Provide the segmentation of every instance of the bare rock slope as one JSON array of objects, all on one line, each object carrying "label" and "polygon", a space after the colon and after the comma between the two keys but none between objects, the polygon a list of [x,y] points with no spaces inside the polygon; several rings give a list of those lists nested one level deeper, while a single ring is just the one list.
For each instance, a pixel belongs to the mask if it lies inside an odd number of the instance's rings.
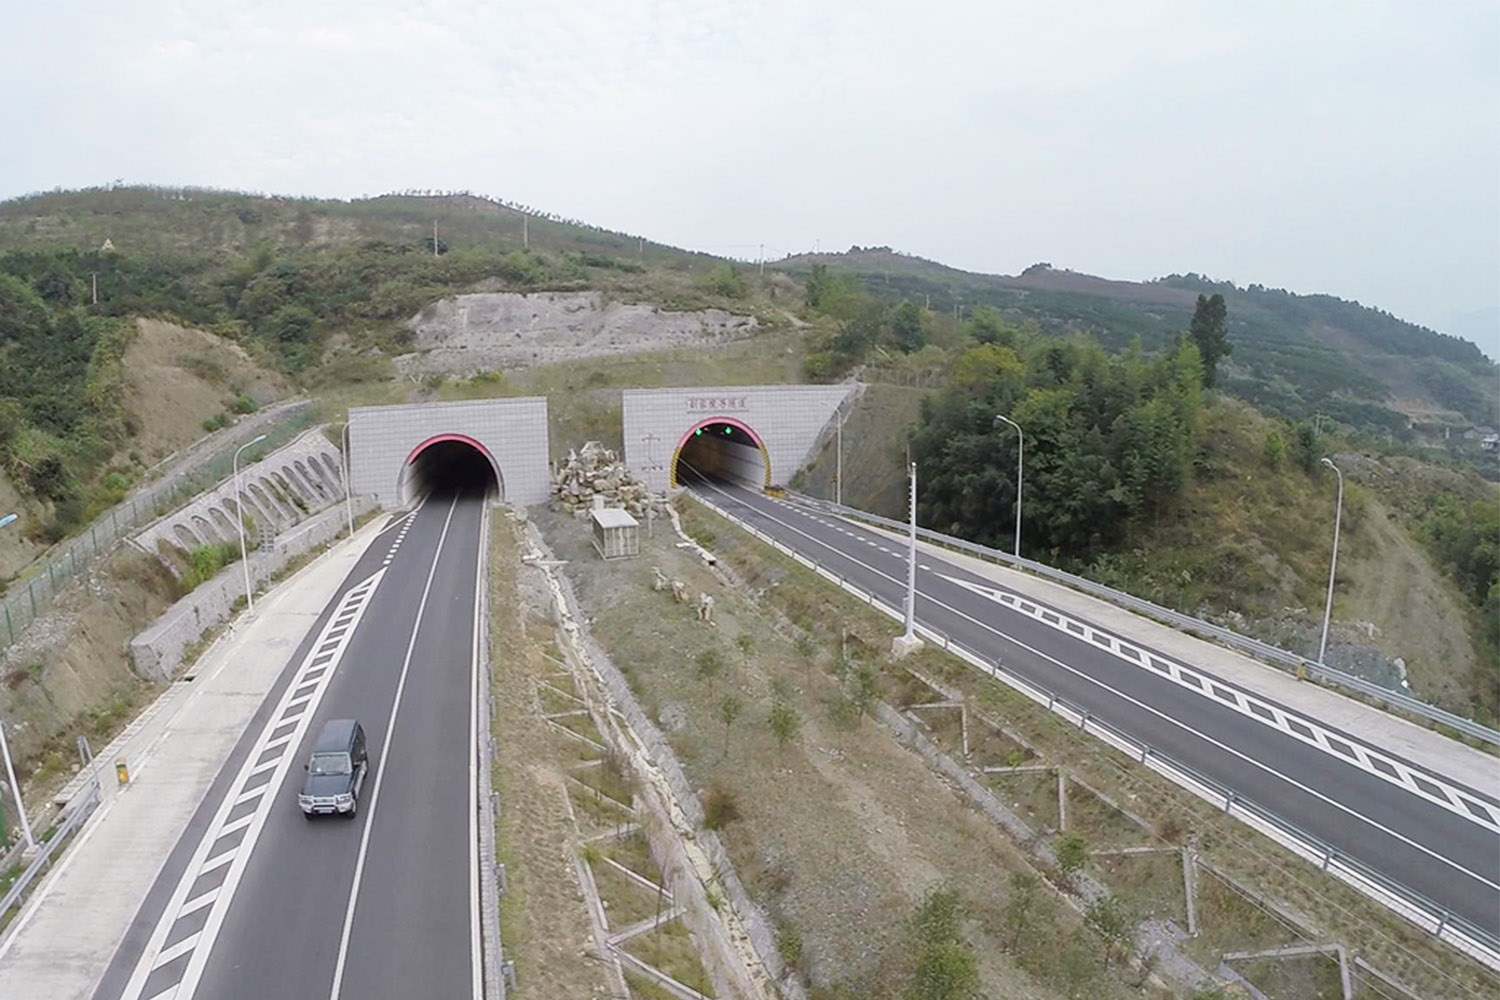
[{"label": "bare rock slope", "polygon": [[757,319],[716,309],[669,311],[647,304],[612,301],[599,292],[547,292],[539,293],[475,293],[444,299],[427,306],[407,324],[415,335],[415,352],[395,359],[401,372],[410,375],[435,374],[456,376],[588,358],[726,342],[751,336],[757,329]]}]

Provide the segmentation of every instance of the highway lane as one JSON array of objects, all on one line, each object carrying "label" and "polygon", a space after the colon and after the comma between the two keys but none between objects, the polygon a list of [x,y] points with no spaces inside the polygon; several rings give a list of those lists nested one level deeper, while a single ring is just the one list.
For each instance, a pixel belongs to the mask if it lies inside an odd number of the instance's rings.
[{"label": "highway lane", "polygon": [[[383,572],[329,677],[277,787],[262,826],[240,850],[248,853],[216,925],[202,932],[196,974],[188,974],[174,999],[282,997],[473,998],[479,991],[472,769],[476,581],[483,498],[474,494],[432,497],[408,519],[396,523],[372,545],[289,666],[289,676],[328,616],[360,581]],[[171,887],[186,880],[187,855],[211,826],[206,817],[234,787],[231,779],[259,733],[275,722],[253,722],[158,881],[96,995],[97,1000],[151,998],[182,976],[194,959],[188,955],[128,987],[130,973],[152,963],[150,931],[180,918],[169,906]],[[311,742],[327,718],[358,717],[366,730],[372,767],[363,787],[357,817],[305,819],[295,803]],[[174,924],[163,945],[183,936]],[[285,684],[266,699],[274,704]]]},{"label": "highway lane", "polygon": [[[1271,726],[1100,649],[1087,640],[1001,605],[981,591],[995,592],[996,585],[929,553],[919,553],[917,620],[1048,689],[1133,737],[1190,766],[1490,932],[1500,932],[1500,835],[1487,827]],[[763,495],[759,491],[724,483],[699,483],[694,488],[745,521],[895,607],[904,604],[906,552],[883,536]],[[1496,789],[1464,789],[1483,803],[1496,804]],[[1235,686],[1201,669],[1200,674],[1229,689]],[[1340,738],[1358,744],[1358,737],[1340,732]]]}]

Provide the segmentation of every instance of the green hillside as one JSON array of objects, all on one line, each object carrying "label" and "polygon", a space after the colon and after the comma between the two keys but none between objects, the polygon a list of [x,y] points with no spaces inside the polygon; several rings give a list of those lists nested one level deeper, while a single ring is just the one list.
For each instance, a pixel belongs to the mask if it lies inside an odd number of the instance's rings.
[{"label": "green hillside", "polygon": [[1037,264],[1017,276],[985,275],[962,271],[881,248],[855,248],[844,254],[801,255],[775,265],[797,276],[809,275],[814,264],[857,277],[869,292],[888,300],[907,299],[936,311],[968,316],[981,305],[998,309],[1015,325],[1029,324],[1046,333],[1091,332],[1110,350],[1121,351],[1138,337],[1147,351],[1160,350],[1187,328],[1198,294],[1224,294],[1228,308],[1234,352],[1224,365],[1219,385],[1232,394],[1276,414],[1298,420],[1322,416],[1351,430],[1392,442],[1420,443],[1459,435],[1472,459],[1478,452],[1476,428],[1500,427],[1500,369],[1469,342],[1408,323],[1379,310],[1325,295],[1301,295],[1253,284],[1245,288],[1192,275],[1176,275],[1145,283],[1109,280]]}]

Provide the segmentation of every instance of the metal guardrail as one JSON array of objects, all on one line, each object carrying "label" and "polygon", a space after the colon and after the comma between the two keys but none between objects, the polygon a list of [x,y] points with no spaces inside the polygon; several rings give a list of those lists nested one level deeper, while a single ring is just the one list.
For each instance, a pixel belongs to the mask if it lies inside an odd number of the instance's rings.
[{"label": "metal guardrail", "polygon": [[[232,454],[241,442],[229,435],[222,450],[187,469],[149,485],[95,519],[86,529],[43,555],[29,579],[15,582],[0,604],[0,652],[17,642],[28,626],[43,614],[70,580],[87,571],[103,555],[129,533],[177,507],[226,478],[231,472]],[[316,414],[312,402],[291,408],[265,431],[268,439],[256,449],[269,453],[312,425]]]},{"label": "metal guardrail", "polygon": [[[1500,731],[1404,694],[1253,638],[1049,566],[959,538],[917,526],[918,538],[989,561],[1026,571],[1156,619],[1175,628],[1210,638],[1276,666],[1287,667],[1300,676],[1306,675],[1380,701],[1401,712],[1427,720],[1493,746],[1500,747]],[[909,524],[838,504],[787,491],[786,496],[792,501],[811,508],[860,520],[906,534]]]},{"label": "metal guardrail", "polygon": [[[1042,686],[1007,669],[1001,661],[987,658],[947,636],[918,623],[916,631],[993,677],[1004,682],[1066,720],[1211,803],[1369,897],[1494,970],[1500,971],[1500,936],[1452,913],[1449,909],[1332,846],[1265,807],[1165,753],[1140,742]],[[863,591],[843,577],[751,525],[700,494],[694,497],[712,510],[789,557],[891,617],[901,621],[903,612],[881,601],[873,591]],[[850,514],[907,529],[907,525],[843,507]],[[1063,578],[1070,575],[1021,559],[1022,565],[1037,566]],[[831,509],[839,505],[797,497]]]},{"label": "metal guardrail", "polygon": [[[50,865],[54,856],[70,839],[100,804],[102,797],[100,788],[96,781],[87,796],[79,800],[67,814],[59,825],[53,828],[50,835],[40,846],[36,856],[0,901],[0,920],[23,900],[28,888]],[[0,931],[0,940],[5,935]]]}]

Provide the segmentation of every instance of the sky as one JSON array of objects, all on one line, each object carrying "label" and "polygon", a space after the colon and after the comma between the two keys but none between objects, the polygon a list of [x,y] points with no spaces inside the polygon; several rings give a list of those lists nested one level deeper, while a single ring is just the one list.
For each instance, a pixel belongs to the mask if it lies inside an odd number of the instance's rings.
[{"label": "sky", "polygon": [[1184,272],[1352,299],[1477,343],[1500,359],[1500,2],[1166,1],[1072,3],[857,0],[568,0],[404,3],[379,0],[220,2],[6,2],[0,40],[0,197],[113,182],[198,185],[285,194],[354,197],[407,189],[470,190],[684,247],[746,258],[878,244],[974,271],[1015,273],[1035,262],[1127,280]]}]

